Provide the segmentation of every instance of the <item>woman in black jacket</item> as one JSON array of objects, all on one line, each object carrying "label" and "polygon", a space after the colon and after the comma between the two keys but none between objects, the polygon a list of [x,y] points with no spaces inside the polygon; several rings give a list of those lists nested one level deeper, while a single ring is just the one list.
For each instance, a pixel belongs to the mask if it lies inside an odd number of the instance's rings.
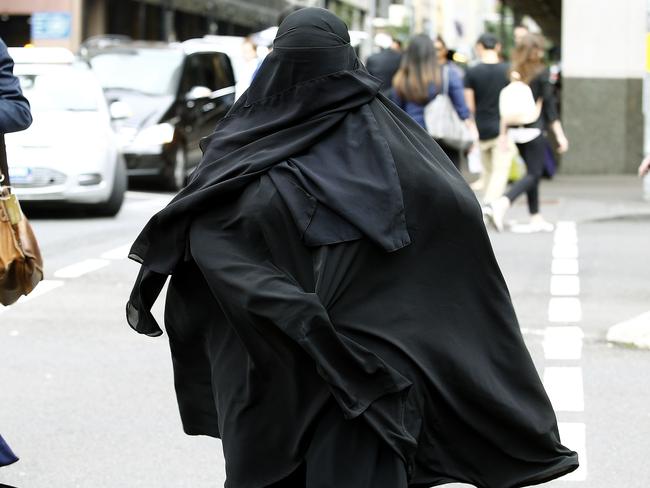
[{"label": "woman in black jacket", "polygon": [[515,127],[502,125],[499,144],[503,147],[507,147],[507,138],[511,138],[516,144],[520,154],[526,164],[527,174],[513,185],[504,195],[483,209],[490,221],[498,231],[503,230],[503,219],[512,202],[526,192],[530,217],[530,231],[535,232],[548,232],[553,230],[554,226],[545,220],[540,212],[539,201],[539,187],[544,168],[545,154],[545,143],[543,131],[547,126],[554,132],[558,145],[557,152],[562,153],[568,150],[568,141],[564,133],[557,109],[557,104],[549,78],[549,73],[543,61],[544,51],[544,38],[538,34],[527,34],[516,45],[512,55],[511,76],[528,84],[534,99],[541,107],[539,118],[530,124]]}]

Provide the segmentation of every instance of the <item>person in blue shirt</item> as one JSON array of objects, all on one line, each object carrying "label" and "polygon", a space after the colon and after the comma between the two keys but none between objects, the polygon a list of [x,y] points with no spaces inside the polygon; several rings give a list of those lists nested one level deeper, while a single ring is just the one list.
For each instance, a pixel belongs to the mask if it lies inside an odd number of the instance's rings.
[{"label": "person in blue shirt", "polygon": [[25,129],[31,125],[32,119],[29,103],[24,97],[20,88],[19,80],[13,74],[13,61],[9,55],[6,44],[0,38],[0,135]]},{"label": "person in blue shirt", "polygon": [[[24,97],[20,88],[19,80],[13,74],[13,61],[9,55],[6,44],[0,38],[0,173],[7,173],[4,140],[5,133],[23,130],[31,125],[32,119],[29,103]],[[0,466],[4,466],[17,461],[18,459],[0,435]],[[9,183],[6,181],[0,184]]]},{"label": "person in blue shirt", "polygon": [[[444,68],[438,64],[436,50],[433,42],[427,35],[419,34],[411,38],[407,49],[402,58],[401,65],[394,77],[389,98],[407,113],[420,125],[425,129],[424,112],[425,106],[440,93]],[[470,112],[465,102],[463,81],[454,70],[447,68],[448,84],[448,94],[460,118],[466,122],[471,131],[476,132],[470,116]],[[460,166],[460,155],[458,150],[447,146],[437,141],[441,147],[457,168]]]}]

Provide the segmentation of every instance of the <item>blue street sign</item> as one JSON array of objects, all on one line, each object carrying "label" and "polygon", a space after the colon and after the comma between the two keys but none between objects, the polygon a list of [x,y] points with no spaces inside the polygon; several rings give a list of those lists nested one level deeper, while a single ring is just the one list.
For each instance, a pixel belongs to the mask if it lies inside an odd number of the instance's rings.
[{"label": "blue street sign", "polygon": [[34,12],[31,18],[31,36],[32,40],[59,39],[66,39],[70,37],[72,20],[70,12]]}]

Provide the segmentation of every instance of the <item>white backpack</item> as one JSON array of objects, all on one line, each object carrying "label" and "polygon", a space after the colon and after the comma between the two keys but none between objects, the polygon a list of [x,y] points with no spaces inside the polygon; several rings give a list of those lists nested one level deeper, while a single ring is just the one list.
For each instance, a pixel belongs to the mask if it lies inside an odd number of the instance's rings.
[{"label": "white backpack", "polygon": [[501,119],[506,125],[511,126],[526,125],[534,122],[540,117],[542,104],[541,101],[536,102],[530,88],[526,83],[522,82],[519,73],[513,72],[511,76],[512,81],[505,87],[501,91],[499,97],[499,110]]}]

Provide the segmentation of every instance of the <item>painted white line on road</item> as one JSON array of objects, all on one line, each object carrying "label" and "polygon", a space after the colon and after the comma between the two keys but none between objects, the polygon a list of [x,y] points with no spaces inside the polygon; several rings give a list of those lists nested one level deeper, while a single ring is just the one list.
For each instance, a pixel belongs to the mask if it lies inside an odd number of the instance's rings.
[{"label": "painted white line on road", "polygon": [[551,360],[579,360],[581,357],[584,333],[580,327],[574,326],[563,326],[561,327],[548,327],[545,332],[543,346],[545,358]]},{"label": "painted white line on road", "polygon": [[552,297],[549,302],[548,313],[548,321],[555,323],[571,323],[580,322],[582,319],[582,310],[579,298],[573,297]]},{"label": "painted white line on road", "polygon": [[554,236],[554,244],[578,244],[578,238],[575,229],[569,230],[556,229]]},{"label": "painted white line on road", "polygon": [[560,221],[556,223],[556,230],[559,231],[565,231],[571,229],[576,230],[577,226],[575,221]]},{"label": "painted white line on road", "polygon": [[[576,223],[564,221],[556,224],[554,239],[552,270],[548,316],[550,322],[564,324],[560,326],[555,326],[546,328],[543,346],[545,359],[575,363],[581,359],[584,335],[582,329],[576,325],[567,325],[582,321],[582,309],[579,297],[580,293],[578,236]],[[580,366],[545,367],[543,382],[552,404],[556,412],[584,412],[584,402],[583,372]],[[565,481],[585,481],[587,476],[585,423],[558,423],[562,443],[579,454],[580,467],[576,471],[564,477]]]},{"label": "painted white line on road", "polygon": [[578,250],[577,244],[570,243],[568,244],[555,244],[552,252],[553,258],[558,259],[577,259],[579,255]]},{"label": "painted white line on road", "polygon": [[56,278],[77,278],[88,273],[102,268],[111,263],[107,260],[101,259],[87,259],[80,262],[60,269],[53,273]]},{"label": "painted white line on road", "polygon": [[54,280],[44,280],[39,283],[31,294],[22,297],[17,303],[25,303],[30,301],[54,290],[64,285],[64,281]]},{"label": "painted white line on road", "polygon": [[582,368],[578,367],[547,367],[544,371],[544,376],[543,383],[552,404],[556,412],[580,412],[584,411],[584,398],[582,374]]},{"label": "painted white line on road", "polygon": [[580,293],[580,281],[578,276],[568,275],[552,275],[550,283],[550,292],[552,296],[578,296]]},{"label": "painted white line on road", "polygon": [[128,190],[125,195],[127,200],[133,198],[133,199],[142,200],[161,199],[165,198],[169,199],[173,198],[174,194],[165,192],[148,192],[142,191]]},{"label": "painted white line on road", "polygon": [[543,329],[539,329],[527,328],[521,327],[520,330],[523,336],[524,335],[541,336],[541,337],[545,336],[545,330]]},{"label": "painted white line on road", "polygon": [[554,241],[554,245],[577,245],[578,243],[577,235],[573,234],[563,233],[555,234]]},{"label": "painted white line on road", "polygon": [[560,422],[558,425],[562,444],[578,453],[580,466],[577,470],[563,477],[561,481],[585,481],[587,477],[587,468],[586,437],[586,427],[584,423],[576,423]]},{"label": "painted white line on road", "polygon": [[107,260],[118,260],[127,259],[131,246],[130,244],[127,244],[103,253],[100,257]]},{"label": "painted white line on road", "polygon": [[15,304],[5,307],[0,305],[0,314],[19,304],[28,302],[34,299],[58,288],[64,284],[64,281],[52,280],[42,280],[36,287],[33,292],[26,296],[22,296]]},{"label": "painted white line on road", "polygon": [[577,275],[579,271],[579,267],[578,260],[576,259],[559,258],[552,261],[552,271],[551,271],[553,275]]}]

